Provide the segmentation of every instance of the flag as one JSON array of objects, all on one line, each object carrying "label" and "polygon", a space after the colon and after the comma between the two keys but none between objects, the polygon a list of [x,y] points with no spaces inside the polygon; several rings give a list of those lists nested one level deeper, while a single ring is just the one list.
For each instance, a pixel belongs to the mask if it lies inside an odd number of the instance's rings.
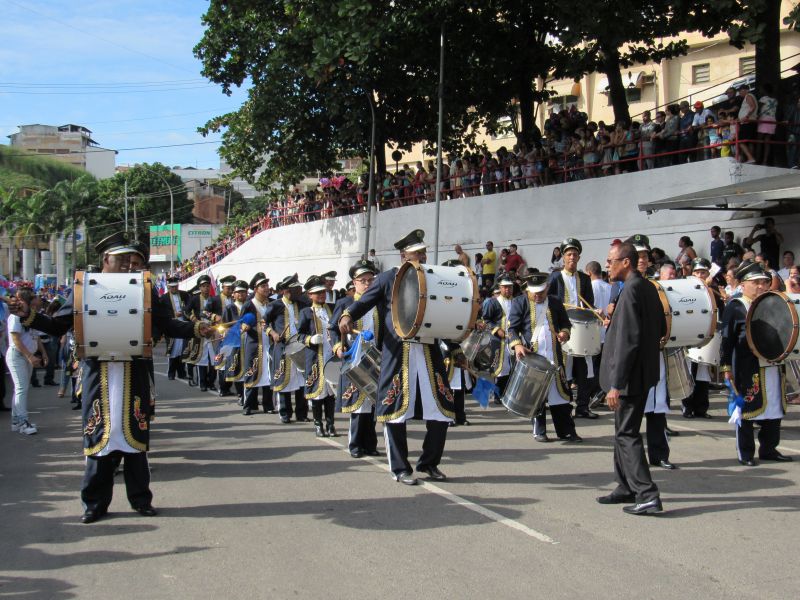
[{"label": "flag", "polygon": [[209,293],[210,297],[215,297],[217,294],[217,281],[210,268],[207,273],[211,280]]},{"label": "flag", "polygon": [[742,409],[744,405],[744,400],[741,396],[737,394],[732,385],[731,381],[727,380],[725,382],[729,390],[728,399],[728,405],[727,412],[730,417],[728,423],[734,425],[735,427],[741,425],[742,415]]},{"label": "flag", "polygon": [[256,322],[255,315],[248,312],[229,328],[222,340],[219,354],[226,358],[233,351],[241,347],[241,331],[242,325],[246,325],[251,328],[255,326]]},{"label": "flag", "polygon": [[493,393],[499,397],[500,391],[498,387],[493,383],[485,378],[479,377],[473,389],[472,394],[478,402],[482,408],[488,407],[490,394]]},{"label": "flag", "polygon": [[158,278],[156,282],[156,289],[158,293],[159,297],[165,294],[167,290],[166,281],[166,276],[162,273]]}]

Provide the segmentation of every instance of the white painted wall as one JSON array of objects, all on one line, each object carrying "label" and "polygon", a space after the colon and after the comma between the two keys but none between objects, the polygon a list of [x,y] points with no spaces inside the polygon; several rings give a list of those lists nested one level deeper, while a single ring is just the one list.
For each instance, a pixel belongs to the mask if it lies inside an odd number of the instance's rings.
[{"label": "white painted wall", "polygon": [[[584,248],[582,264],[597,259],[603,266],[611,240],[641,233],[648,235],[653,246],[662,247],[671,258],[679,252],[677,241],[683,234],[691,237],[700,256],[708,256],[709,228],[715,224],[734,231],[739,242],[761,218],[757,212],[661,211],[649,216],[638,210],[638,204],[753,179],[784,174],[787,170],[753,165],[740,165],[732,159],[723,158],[673,167],[485,196],[441,202],[439,262],[456,257],[452,247],[458,242],[470,256],[484,251],[486,240],[492,240],[497,250],[514,242],[529,266],[548,269],[552,249],[568,236],[580,239]],[[212,268],[215,275],[232,273],[248,281],[257,271],[264,271],[274,284],[285,276],[297,272],[301,279],[333,269],[340,273],[339,288],[344,285],[348,268],[363,252],[364,215],[355,215],[268,230],[256,236]],[[399,264],[399,256],[392,244],[414,228],[425,229],[430,246],[434,238],[435,204],[428,204],[373,213],[370,247],[375,248],[384,269]],[[785,235],[786,243],[782,248],[800,252],[800,214],[776,218],[777,228]],[[194,285],[195,276],[182,283],[182,288],[187,289]],[[428,261],[433,262],[433,251],[429,246]]]},{"label": "white painted wall", "polygon": [[115,176],[115,169],[116,151],[95,147],[90,147],[86,153],[86,171],[93,175],[98,179],[106,179]]}]

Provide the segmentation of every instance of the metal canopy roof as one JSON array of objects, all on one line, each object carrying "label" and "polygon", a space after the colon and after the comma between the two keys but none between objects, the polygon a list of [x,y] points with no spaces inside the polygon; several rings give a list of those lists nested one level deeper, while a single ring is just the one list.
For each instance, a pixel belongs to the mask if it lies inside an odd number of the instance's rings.
[{"label": "metal canopy roof", "polygon": [[650,213],[660,210],[765,210],[785,202],[796,204],[800,199],[800,173],[793,172],[787,174],[745,181],[740,183],[695,192],[638,205],[640,210]]}]

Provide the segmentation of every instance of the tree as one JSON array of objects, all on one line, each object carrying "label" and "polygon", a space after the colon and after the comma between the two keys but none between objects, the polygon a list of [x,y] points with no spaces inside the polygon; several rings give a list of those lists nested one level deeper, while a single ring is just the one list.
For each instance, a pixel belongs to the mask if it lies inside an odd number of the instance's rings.
[{"label": "tree", "polygon": [[107,210],[92,215],[88,222],[91,226],[110,225],[119,230],[125,222],[125,184],[127,180],[127,191],[130,229],[134,229],[134,208],[136,212],[135,234],[139,237],[145,237],[149,232],[145,224],[146,219],[158,223],[170,220],[170,196],[168,187],[172,190],[173,200],[173,217],[175,223],[191,222],[192,218],[193,203],[188,199],[187,190],[180,177],[171,172],[169,168],[159,163],[150,164],[144,163],[133,167],[99,183],[97,194],[97,205],[107,206]]}]

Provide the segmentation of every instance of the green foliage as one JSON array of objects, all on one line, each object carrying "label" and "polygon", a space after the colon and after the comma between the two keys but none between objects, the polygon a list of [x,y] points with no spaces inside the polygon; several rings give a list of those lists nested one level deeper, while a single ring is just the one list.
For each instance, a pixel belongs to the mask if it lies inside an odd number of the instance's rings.
[{"label": "green foliage", "polygon": [[86,173],[82,170],[76,167],[54,159],[23,151],[17,148],[0,145],[0,167],[21,174],[27,175],[40,182],[42,187],[48,187],[54,185],[60,181],[74,179]]}]

